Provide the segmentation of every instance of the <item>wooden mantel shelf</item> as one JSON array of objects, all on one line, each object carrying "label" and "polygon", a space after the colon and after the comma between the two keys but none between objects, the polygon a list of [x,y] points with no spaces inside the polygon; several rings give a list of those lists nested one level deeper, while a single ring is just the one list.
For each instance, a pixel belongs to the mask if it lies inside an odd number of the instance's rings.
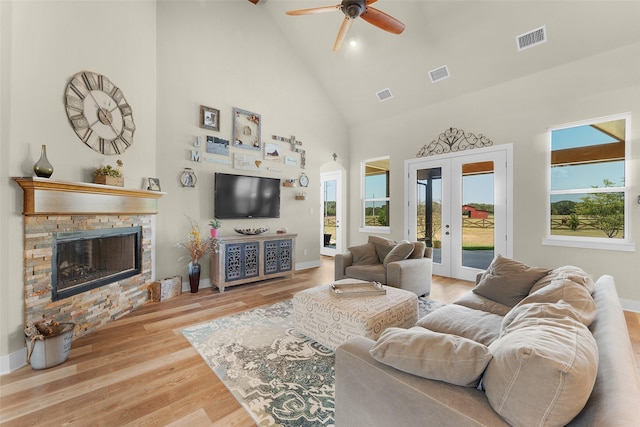
[{"label": "wooden mantel shelf", "polygon": [[57,215],[66,214],[89,215],[158,214],[158,199],[167,193],[162,192],[131,189],[98,184],[55,181],[43,178],[27,177],[14,177],[13,179],[20,185],[24,192],[23,215]]}]

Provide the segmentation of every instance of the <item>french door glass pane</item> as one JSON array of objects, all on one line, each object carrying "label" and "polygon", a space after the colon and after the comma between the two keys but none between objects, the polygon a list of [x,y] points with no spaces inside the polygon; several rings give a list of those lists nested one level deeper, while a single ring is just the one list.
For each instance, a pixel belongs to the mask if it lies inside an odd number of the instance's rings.
[{"label": "french door glass pane", "polygon": [[462,164],[462,202],[463,202],[461,219],[462,241],[462,266],[467,267],[485,269],[489,266],[494,256],[494,165],[492,161]]},{"label": "french door glass pane", "polygon": [[331,180],[329,181],[325,181],[323,190],[324,192],[323,221],[323,233],[324,237],[323,246],[327,248],[336,248],[336,199],[337,201],[336,192],[336,180]]},{"label": "french door glass pane", "polygon": [[425,242],[426,246],[433,248],[433,263],[442,263],[441,243],[442,239],[442,168],[431,168],[429,169],[422,169],[417,171],[417,183],[416,187],[417,195],[417,210],[416,214],[417,234],[417,240]]}]

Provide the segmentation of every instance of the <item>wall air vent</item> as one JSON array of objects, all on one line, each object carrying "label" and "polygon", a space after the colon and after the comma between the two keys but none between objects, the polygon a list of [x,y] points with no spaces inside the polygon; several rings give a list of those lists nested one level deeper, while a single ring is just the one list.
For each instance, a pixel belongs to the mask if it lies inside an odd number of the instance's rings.
[{"label": "wall air vent", "polygon": [[429,71],[429,76],[432,83],[451,77],[447,66],[445,65],[443,66],[433,70]]},{"label": "wall air vent", "polygon": [[385,89],[376,93],[376,95],[379,101],[382,102],[383,102],[392,98],[393,98],[393,94],[391,93],[390,89]]},{"label": "wall air vent", "polygon": [[542,26],[524,34],[517,36],[516,39],[518,51],[521,51],[538,45],[547,42],[546,31],[546,26]]}]

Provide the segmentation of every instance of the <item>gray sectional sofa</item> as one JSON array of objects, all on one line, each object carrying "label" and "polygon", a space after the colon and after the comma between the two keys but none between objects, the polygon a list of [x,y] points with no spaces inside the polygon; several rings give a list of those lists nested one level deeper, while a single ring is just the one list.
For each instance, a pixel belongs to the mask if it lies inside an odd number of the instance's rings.
[{"label": "gray sectional sofa", "polygon": [[[603,276],[594,284],[590,277],[579,268],[567,266],[550,271],[526,267],[515,270],[492,268],[506,260],[497,257],[472,290],[456,301],[425,316],[412,329],[389,328],[376,342],[356,336],[337,348],[335,414],[337,427],[380,426],[555,426],[640,426],[640,387],[626,324],[612,276]],[[511,272],[520,286],[509,286]]]}]

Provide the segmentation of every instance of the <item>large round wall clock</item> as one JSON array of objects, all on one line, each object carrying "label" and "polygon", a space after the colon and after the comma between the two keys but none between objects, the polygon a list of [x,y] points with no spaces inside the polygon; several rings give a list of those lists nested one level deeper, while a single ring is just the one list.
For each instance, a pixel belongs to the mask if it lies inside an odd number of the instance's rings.
[{"label": "large round wall clock", "polygon": [[75,74],[67,85],[65,95],[65,105],[68,118],[77,136],[89,147],[96,151],[106,155],[114,155],[121,154],[132,145],[135,126],[133,119],[131,106],[127,103],[121,90],[117,87],[106,77],[97,73],[86,71]]}]

